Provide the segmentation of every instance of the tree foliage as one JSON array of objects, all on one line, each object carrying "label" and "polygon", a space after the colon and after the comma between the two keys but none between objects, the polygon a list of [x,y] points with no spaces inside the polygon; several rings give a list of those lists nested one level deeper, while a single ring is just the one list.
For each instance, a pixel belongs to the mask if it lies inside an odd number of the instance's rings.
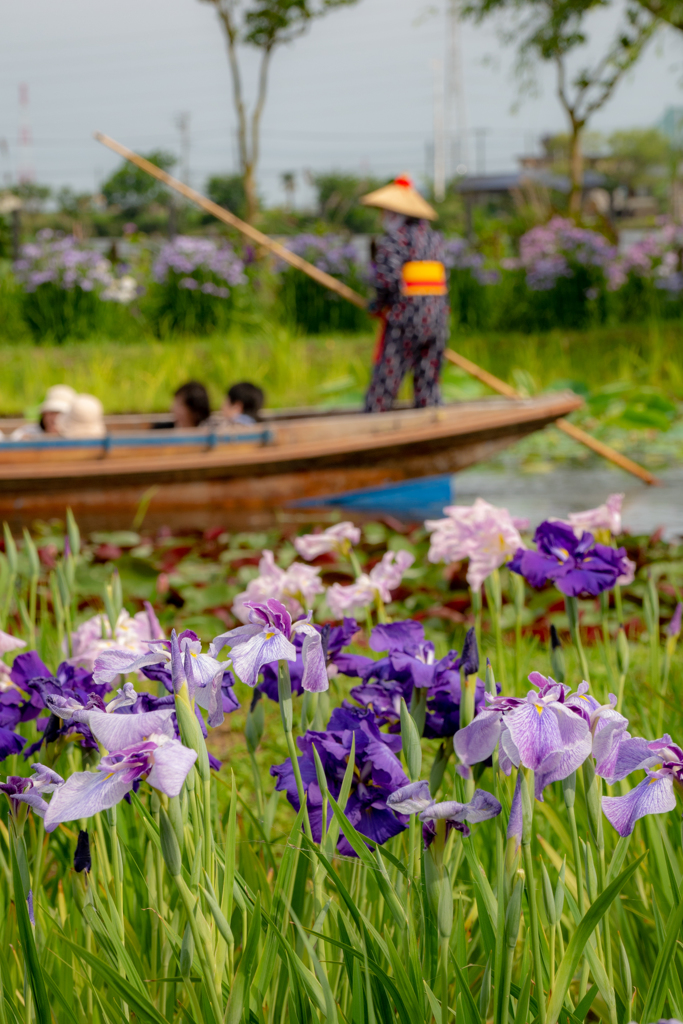
[{"label": "tree foliage", "polygon": [[571,65],[588,41],[587,20],[589,15],[606,7],[606,0],[462,0],[461,9],[464,15],[480,21],[496,13],[504,14],[512,26],[505,31],[506,40],[517,45],[519,72],[529,75],[537,61],[554,64],[558,98],[568,118],[571,140],[570,165],[572,185],[570,208],[579,209],[583,176],[581,137],[591,116],[607,102],[626,73],[634,66],[657,25],[657,19],[636,0],[627,0],[616,31],[606,42],[600,56],[591,63],[585,60],[575,69]]},{"label": "tree foliage", "polygon": [[[118,206],[123,215],[132,218],[154,203],[167,202],[168,191],[164,185],[136,166],[125,160],[121,167],[112,174],[102,187],[102,193],[110,206]],[[144,156],[148,161],[168,172],[176,162],[176,156],[166,151],[156,150]]]},{"label": "tree foliage", "polygon": [[[291,42],[303,34],[314,20],[337,8],[354,4],[358,0],[203,0],[214,5],[223,29],[227,45],[234,103],[238,125],[237,133],[240,167],[246,199],[246,218],[251,221],[255,218],[258,207],[256,173],[260,152],[260,136],[261,120],[266,100],[271,57],[277,47]],[[256,98],[250,112],[246,101],[238,49],[241,45],[260,49],[261,56]]]}]

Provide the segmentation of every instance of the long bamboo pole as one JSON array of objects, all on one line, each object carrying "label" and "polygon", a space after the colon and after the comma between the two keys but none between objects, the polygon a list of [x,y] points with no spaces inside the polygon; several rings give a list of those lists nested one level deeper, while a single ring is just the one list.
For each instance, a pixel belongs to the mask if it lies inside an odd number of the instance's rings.
[{"label": "long bamboo pole", "polygon": [[[167,185],[221,221],[227,224],[294,267],[305,273],[320,284],[360,308],[367,308],[367,301],[363,296],[261,232],[229,211],[208,199],[193,189],[126,147],[102,133],[96,132],[94,138],[127,160]],[[597,440],[562,417],[554,424],[566,434],[646,483],[650,485],[660,485],[660,481],[650,472],[609,446]],[[445,355],[447,359],[497,392],[511,398],[520,399],[520,395],[514,388],[452,349],[447,349]]]},{"label": "long bamboo pole", "polygon": [[[661,481],[649,471],[613,448],[596,439],[564,418],[553,421],[556,427],[574,439],[649,485],[660,485]],[[511,398],[518,398],[522,397],[514,388],[460,354],[448,348],[445,353],[446,359],[499,393]]]},{"label": "long bamboo pole", "polygon": [[224,208],[213,202],[152,163],[106,135],[98,132],[94,134],[97,140],[149,174],[161,181],[221,221],[236,229],[257,244],[267,249],[289,264],[305,273],[323,286],[333,291],[360,308],[366,308],[367,302],[365,298],[335,278],[316,267]]}]

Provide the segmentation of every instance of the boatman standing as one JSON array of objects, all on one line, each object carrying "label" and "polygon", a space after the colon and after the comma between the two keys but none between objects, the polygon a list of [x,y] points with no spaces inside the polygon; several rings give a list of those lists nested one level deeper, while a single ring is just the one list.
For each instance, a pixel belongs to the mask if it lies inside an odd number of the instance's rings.
[{"label": "boatman standing", "polygon": [[412,371],[414,379],[414,406],[423,407],[440,404],[439,378],[447,336],[449,315],[446,274],[443,258],[443,239],[429,225],[438,215],[419,193],[408,176],[402,175],[390,184],[361,197],[362,204],[383,209],[384,234],[377,242],[373,264],[376,298],[370,303],[369,310],[381,318],[382,324],[378,341],[372,378],[365,402],[366,412],[381,412],[390,410],[406,373]]}]

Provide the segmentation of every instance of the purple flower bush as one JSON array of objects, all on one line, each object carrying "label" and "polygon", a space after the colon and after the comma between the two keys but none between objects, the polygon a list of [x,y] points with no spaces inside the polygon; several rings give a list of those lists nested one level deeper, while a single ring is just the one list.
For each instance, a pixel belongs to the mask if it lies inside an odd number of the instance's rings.
[{"label": "purple flower bush", "polygon": [[[317,334],[324,330],[367,330],[369,321],[366,313],[332,293],[322,290],[318,284],[282,260],[276,260],[274,268],[280,279],[279,297],[284,314],[289,321],[312,334]],[[355,246],[342,236],[334,234],[322,235],[304,233],[282,240],[285,247],[361,293],[368,291],[369,269],[363,262]]]},{"label": "purple flower bush", "polygon": [[227,298],[230,293],[230,288],[248,283],[244,271],[244,263],[227,242],[219,243],[211,239],[187,236],[178,236],[163,246],[152,267],[152,277],[158,284],[173,284],[182,289],[199,292],[218,298]]},{"label": "purple flower bush", "polygon": [[245,272],[245,264],[228,242],[189,236],[178,236],[163,246],[153,263],[151,272],[152,282],[149,292],[147,311],[160,333],[172,330],[190,331],[204,333],[227,325],[234,309],[246,300],[248,278]]},{"label": "purple flower bush", "polygon": [[500,271],[495,268],[488,268],[484,266],[485,260],[484,256],[472,248],[464,238],[451,238],[445,241],[445,254],[444,263],[449,270],[468,271],[480,285],[496,285],[500,280]]},{"label": "purple flower bush", "polygon": [[[297,255],[302,257],[319,269],[343,280],[348,280],[363,277],[364,271],[358,251],[354,245],[343,237],[335,234],[322,235],[303,233],[289,238],[283,241],[285,248]],[[280,273],[289,271],[290,267],[284,260],[276,260],[275,270]]]},{"label": "purple flower bush", "polygon": [[549,290],[555,287],[559,279],[573,277],[578,267],[595,268],[599,279],[616,256],[616,248],[601,234],[592,230],[578,227],[572,220],[554,216],[547,224],[536,226],[524,234],[520,240],[519,259],[515,261],[506,261],[506,269],[525,269],[527,286],[532,290]]},{"label": "purple flower bush", "polygon": [[63,290],[78,288],[85,292],[101,292],[114,282],[111,262],[95,250],[83,246],[75,238],[47,229],[38,232],[35,242],[25,244],[21,247],[19,259],[14,263],[15,276],[23,285],[26,292],[33,292],[42,285],[51,284]]}]

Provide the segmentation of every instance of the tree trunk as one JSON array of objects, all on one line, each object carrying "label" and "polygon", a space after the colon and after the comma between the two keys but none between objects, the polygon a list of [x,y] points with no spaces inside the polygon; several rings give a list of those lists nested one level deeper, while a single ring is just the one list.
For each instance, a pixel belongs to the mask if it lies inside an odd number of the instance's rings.
[{"label": "tree trunk", "polygon": [[258,213],[258,200],[254,164],[250,161],[243,166],[242,171],[245,194],[245,201],[246,205],[245,218],[248,223],[253,224]]},{"label": "tree trunk", "polygon": [[584,168],[582,146],[582,140],[583,124],[572,119],[572,127],[570,139],[570,174],[571,186],[569,196],[569,214],[578,215],[581,211],[583,187]]}]

